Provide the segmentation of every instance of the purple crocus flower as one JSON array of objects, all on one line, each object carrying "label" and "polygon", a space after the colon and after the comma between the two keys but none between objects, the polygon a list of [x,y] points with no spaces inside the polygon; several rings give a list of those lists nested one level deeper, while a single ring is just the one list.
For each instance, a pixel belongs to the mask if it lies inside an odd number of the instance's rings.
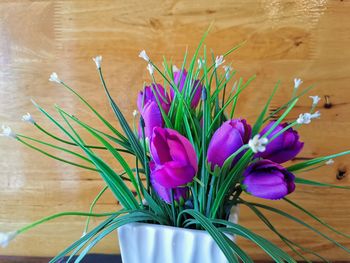
[{"label": "purple crocus flower", "polygon": [[[157,100],[158,100],[161,106],[165,113],[168,113],[170,106],[170,100],[168,95],[163,87],[159,84],[152,84],[152,86],[146,86],[144,90],[139,93],[137,101],[137,105],[140,113],[144,120],[145,126],[144,131],[145,129],[145,137],[150,138],[152,134],[154,127],[164,127],[164,122]],[[139,129],[139,136],[142,137],[142,131],[140,126]]]},{"label": "purple crocus flower", "polygon": [[[296,156],[302,149],[305,143],[299,141],[299,137],[298,132],[290,128],[289,128],[277,137],[267,144],[265,151],[259,153],[255,156],[270,160],[277,163],[282,163],[290,160]],[[272,132],[266,137],[270,139],[275,135],[285,128],[289,124],[285,123],[284,124],[280,124],[276,126]],[[261,132],[260,135],[263,136],[275,123],[275,121],[271,121]]]},{"label": "purple crocus flower", "polygon": [[158,184],[166,188],[175,188],[186,184],[192,181],[198,169],[198,163],[196,153],[192,145],[189,140],[174,130],[166,128],[155,127],[150,141],[150,151],[152,160],[154,164],[152,168],[152,179]]},{"label": "purple crocus flower", "polygon": [[282,166],[269,160],[260,160],[250,165],[245,171],[243,175],[244,177],[242,184],[245,186],[247,192],[257,197],[274,200],[283,198],[285,196],[291,193],[295,190],[295,182],[294,184],[295,176],[288,171]]},{"label": "purple crocus flower", "polygon": [[138,94],[137,105],[140,112],[141,112],[143,108],[149,101],[153,101],[157,103],[157,98],[159,102],[165,113],[169,113],[168,112],[170,108],[170,100],[168,95],[166,91],[161,84],[156,84],[158,85],[152,84],[152,86],[146,86],[143,91],[142,91]]},{"label": "purple crocus flower", "polygon": [[[150,162],[151,173],[150,177],[150,181],[153,188],[159,196],[160,197],[166,202],[170,204],[171,202],[171,190],[172,188],[167,188],[163,186],[157,182],[153,175],[154,175],[153,171],[155,170],[156,166],[154,162]],[[173,188],[174,193],[174,201],[178,201],[182,198],[185,200],[188,196],[188,187],[175,187],[177,188]]]},{"label": "purple crocus flower", "polygon": [[[156,127],[163,127],[164,123],[162,115],[160,110],[156,102],[152,101],[148,101],[140,112],[141,115],[144,120],[145,125],[144,130],[146,139],[147,138],[151,138],[153,132],[153,128]],[[142,137],[142,130],[140,126],[139,129],[139,136]]]},{"label": "purple crocus flower", "polygon": [[[239,148],[245,144],[247,144],[251,136],[251,126],[243,119],[233,119],[225,122],[217,129],[212,137],[208,147],[207,159],[210,164],[211,162],[211,168],[214,169],[215,165],[222,167],[226,159],[231,155],[236,152]],[[234,162],[238,160],[240,155],[235,158]]]},{"label": "purple crocus flower", "polygon": [[[201,97],[201,93],[203,88],[203,86],[200,81],[201,80],[196,80],[192,82],[191,99],[192,97],[191,104],[191,108],[196,108],[198,105]],[[187,76],[187,72],[184,68],[183,71],[178,70],[174,70],[174,81],[175,85],[177,85],[180,92],[182,92],[183,89],[186,81]],[[171,98],[172,99],[173,99],[175,95],[175,91],[171,88],[170,92]]]}]

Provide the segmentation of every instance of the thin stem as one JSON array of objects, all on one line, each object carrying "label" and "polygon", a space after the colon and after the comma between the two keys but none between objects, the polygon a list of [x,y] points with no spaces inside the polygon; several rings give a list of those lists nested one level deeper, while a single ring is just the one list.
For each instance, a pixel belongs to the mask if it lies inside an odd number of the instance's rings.
[{"label": "thin stem", "polygon": [[48,216],[34,222],[25,226],[18,230],[17,231],[18,234],[23,233],[41,224],[52,220],[63,216],[86,216],[99,217],[103,217],[108,216],[121,214],[122,212],[99,213],[98,213],[78,212],[72,211],[74,212],[63,212]]},{"label": "thin stem", "polygon": [[39,148],[38,148],[31,144],[23,140],[18,137],[17,136],[17,140],[27,146],[49,157],[65,163],[82,168],[89,170],[95,171],[98,172],[102,172],[99,170],[94,168],[79,164],[69,161],[59,157],[53,155]]},{"label": "thin stem", "polygon": [[[45,129],[37,123],[34,123],[35,126],[41,131],[50,137],[60,142],[70,145],[74,146],[78,146],[76,143],[65,140],[56,136]],[[84,145],[84,147],[92,149],[99,149],[106,150],[106,147],[102,146],[90,145]],[[124,149],[117,148],[115,149],[121,152],[131,153],[129,151]],[[100,132],[99,130],[98,132]]]},{"label": "thin stem", "polygon": [[[104,193],[108,188],[108,186],[105,186],[94,199],[90,206],[89,213],[92,213],[93,209],[97,202]],[[89,224],[90,222],[91,216],[88,216],[85,226],[84,231],[84,233],[87,233]]]},{"label": "thin stem", "polygon": [[66,152],[76,156],[90,163],[92,163],[92,161],[84,156],[77,153],[73,151],[71,151],[65,148],[61,147],[48,143],[45,142],[34,138],[19,134],[17,134],[17,137],[24,138],[29,140],[34,141],[41,144]]},{"label": "thin stem", "polygon": [[174,194],[174,190],[172,187],[171,192],[171,205],[172,211],[173,221],[173,225],[175,226],[177,225],[176,220],[176,214],[175,207]]}]

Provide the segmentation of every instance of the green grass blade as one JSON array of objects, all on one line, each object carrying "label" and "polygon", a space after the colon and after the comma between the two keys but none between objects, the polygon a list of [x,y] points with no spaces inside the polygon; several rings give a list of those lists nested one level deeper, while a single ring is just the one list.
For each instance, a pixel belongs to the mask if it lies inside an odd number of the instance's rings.
[{"label": "green grass blade", "polygon": [[95,108],[90,104],[80,95],[72,88],[65,83],[63,82],[60,83],[65,87],[65,88],[71,92],[76,96],[96,115],[108,128],[122,140],[124,141],[128,141],[127,140],[124,135],[123,135],[116,129],[104,118],[99,114],[97,110],[93,109]]},{"label": "green grass blade", "polygon": [[329,184],[324,183],[315,181],[302,178],[296,177],[295,179],[295,183],[307,185],[321,187],[328,187],[332,188],[345,189],[350,190],[350,186],[341,186]]},{"label": "green grass blade", "polygon": [[209,233],[220,248],[226,257],[229,262],[230,263],[239,263],[233,255],[232,251],[229,244],[222,233],[210,222],[210,220],[200,213],[194,210],[193,210],[188,209],[183,211],[179,214],[179,218],[182,215],[187,214],[191,216],[196,219],[201,226]]},{"label": "green grass blade", "polygon": [[265,105],[257,120],[252,129],[252,137],[253,137],[258,133],[261,128],[261,127],[263,124],[264,118],[268,109],[269,106],[275,94],[278,89],[280,82],[281,81],[278,81],[274,88],[274,89],[268,100]]},{"label": "green grass blade", "polygon": [[295,222],[309,229],[315,233],[321,236],[327,240],[335,245],[348,253],[350,253],[350,249],[344,246],[338,242],[331,238],[325,234],[319,231],[310,225],[295,217],[285,212],[275,208],[261,204],[255,203],[249,203],[257,207],[260,207],[264,209],[278,214]]},{"label": "green grass blade", "polygon": [[277,262],[284,263],[282,262],[296,263],[296,262],[292,257],[282,250],[280,248],[269,241],[260,236],[241,226],[224,220],[220,220],[216,219],[217,220],[212,220],[213,223],[221,224],[226,226],[228,228],[220,228],[221,231],[227,233],[236,234],[246,238],[258,245],[261,248],[273,259]]},{"label": "green grass blade", "polygon": [[133,185],[140,199],[140,203],[142,202],[141,195],[136,179],[131,169],[125,160],[114,147],[110,144],[101,136],[82,122],[77,119],[74,117],[66,113],[66,112],[59,108],[59,111],[63,113],[69,117],[71,119],[80,125],[84,128],[94,137],[102,143],[113,156],[117,159],[119,163],[123,168],[129,177],[129,178]]},{"label": "green grass blade", "polygon": [[18,137],[17,140],[28,147],[45,155],[51,158],[67,164],[81,168],[92,171],[99,172],[100,172],[99,170],[93,167],[87,166],[70,161],[56,156],[49,153],[27,142]]},{"label": "green grass blade", "polygon": [[283,199],[290,204],[301,211],[327,228],[339,235],[343,236],[347,238],[350,238],[350,235],[343,233],[337,230],[331,226],[321,219],[314,215],[310,212],[308,211],[304,208],[297,204],[293,201],[285,197]]},{"label": "green grass blade", "polygon": [[250,203],[243,203],[246,205],[257,215],[264,224],[268,226],[270,230],[274,232],[288,247],[301,258],[307,262],[311,262],[298,251],[292,246],[294,246],[298,248],[307,253],[312,254],[320,259],[325,262],[329,262],[329,261],[317,253],[310,249],[304,247],[292,241],[280,233],[266,217],[261,211],[254,206],[249,204]]},{"label": "green grass blade", "polygon": [[330,159],[335,158],[346,155],[350,154],[350,150],[346,151],[330,155],[322,157],[315,158],[311,160],[309,160],[287,167],[287,170],[293,172],[293,171],[297,171],[311,166],[314,165],[324,162]]},{"label": "green grass blade", "polygon": [[109,100],[111,106],[116,116],[119,121],[121,126],[124,131],[133,150],[136,156],[141,160],[143,160],[143,155],[142,148],[139,141],[138,140],[129,125],[124,116],[115,102],[111,96],[104,80],[101,68],[98,69],[98,70],[101,81],[104,89]]}]

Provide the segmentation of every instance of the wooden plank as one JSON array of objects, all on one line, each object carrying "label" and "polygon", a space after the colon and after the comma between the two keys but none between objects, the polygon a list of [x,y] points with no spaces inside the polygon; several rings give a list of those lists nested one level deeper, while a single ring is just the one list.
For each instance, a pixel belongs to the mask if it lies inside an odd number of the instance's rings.
[{"label": "wooden plank", "polygon": [[[31,106],[29,98],[33,98],[52,112],[52,106],[56,103],[93,125],[100,125],[77,100],[64,90],[47,81],[49,74],[54,71],[86,97],[94,106],[117,125],[104,97],[91,57],[100,54],[104,56],[103,67],[112,94],[130,121],[136,105],[135,98],[144,81],[150,81],[143,61],[137,57],[140,50],[145,49],[156,63],[161,64],[163,54],[179,65],[187,46],[192,53],[210,22],[215,21],[212,31],[207,40],[207,45],[219,55],[242,40],[247,40],[246,46],[226,60],[245,78],[257,73],[257,79],[242,97],[238,110],[242,116],[253,122],[276,81],[282,80],[282,87],[271,106],[278,107],[291,92],[293,77],[301,77],[304,81],[303,86],[316,83],[317,87],[310,95],[328,96],[333,106],[329,108],[322,108],[322,119],[299,130],[306,145],[300,157],[310,158],[349,149],[350,111],[350,74],[349,1],[267,1],[263,0],[233,1],[226,0],[216,1],[201,0],[197,1],[80,1],[18,0],[0,2],[0,121],[10,125],[17,132],[46,139],[32,127],[20,122],[20,116],[28,111],[43,125],[58,134],[57,130]],[[67,166],[48,159],[10,140],[0,139],[0,231],[13,230],[43,216],[62,211],[87,210],[91,201],[104,185],[98,175]],[[84,218],[66,218],[57,220],[19,237],[6,249],[1,250],[0,255],[52,256],[80,236],[83,230]],[[348,192],[299,186],[291,198],[344,232],[350,232],[349,215],[350,201]],[[306,231],[302,227],[292,224],[272,214],[268,214],[279,229],[304,245],[314,249],[333,260],[350,260],[349,255]],[[342,185],[350,185],[348,173],[350,157],[342,157],[334,165],[303,175],[307,178]],[[280,243],[246,208],[241,208],[240,223],[279,244]],[[94,252],[109,253],[118,253],[115,235],[111,236],[95,248]],[[113,196],[106,194],[96,211],[109,211],[117,209]],[[239,239],[239,243],[256,259],[267,259],[266,255],[248,242]],[[308,109],[311,101],[307,98],[302,100],[294,113],[293,117]],[[275,202],[276,206],[294,213],[302,219],[307,218],[281,202]],[[345,171],[346,176],[340,180],[336,178],[340,171]],[[350,241],[337,237],[345,245],[350,245]]]}]

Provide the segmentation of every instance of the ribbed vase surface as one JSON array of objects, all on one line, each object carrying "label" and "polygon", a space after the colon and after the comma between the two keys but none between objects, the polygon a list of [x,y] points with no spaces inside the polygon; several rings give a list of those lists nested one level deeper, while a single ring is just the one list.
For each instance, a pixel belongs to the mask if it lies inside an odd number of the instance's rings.
[{"label": "ribbed vase surface", "polygon": [[227,263],[226,258],[210,235],[205,231],[199,230],[195,230],[158,225],[139,223],[132,223],[123,226],[118,229],[118,233],[122,258],[122,263]]}]

